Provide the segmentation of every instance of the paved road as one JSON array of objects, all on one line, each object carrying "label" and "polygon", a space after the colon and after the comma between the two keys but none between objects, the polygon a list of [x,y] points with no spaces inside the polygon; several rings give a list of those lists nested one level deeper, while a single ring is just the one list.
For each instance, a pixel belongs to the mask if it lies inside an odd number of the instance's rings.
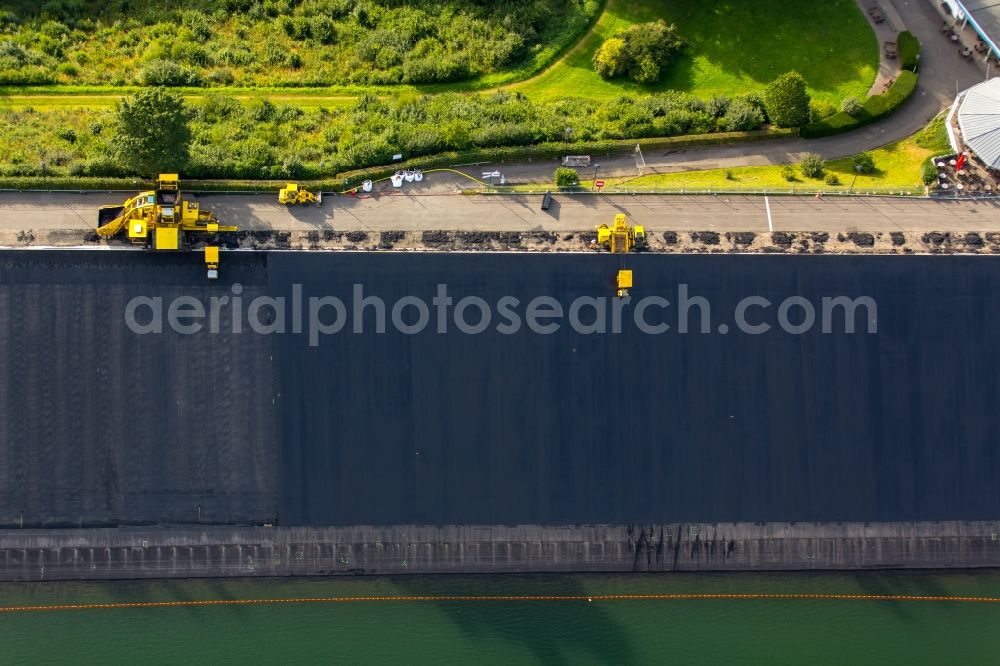
[{"label": "paved road", "polygon": [[[525,230],[580,231],[611,221],[617,212],[626,212],[634,222],[655,230],[716,230],[765,231],[769,230],[884,231],[961,231],[1000,228],[1000,200],[961,200],[826,197],[820,201],[810,197],[603,195],[557,195],[550,211],[541,211],[539,195],[467,195],[429,191],[425,194],[387,194],[365,198],[331,197],[319,208],[288,209],[275,203],[273,195],[202,195],[201,205],[215,212],[221,220],[249,230],[367,230]],[[120,201],[122,194],[53,194],[0,192],[0,230],[93,229],[98,205]]]}]

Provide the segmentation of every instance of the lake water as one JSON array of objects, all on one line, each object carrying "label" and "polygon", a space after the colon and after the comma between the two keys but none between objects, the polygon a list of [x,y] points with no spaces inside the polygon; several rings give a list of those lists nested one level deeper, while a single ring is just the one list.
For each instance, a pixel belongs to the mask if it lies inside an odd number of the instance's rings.
[{"label": "lake water", "polygon": [[[1000,603],[845,600],[699,600],[619,601],[373,601],[268,605],[70,610],[0,614],[0,662],[5,663],[397,663],[707,663],[995,663],[1000,655]],[[0,584],[0,604],[83,604],[141,601],[174,601],[308,597],[667,594],[832,594],[1000,597],[1000,571],[975,572],[613,575],[217,580],[87,583]]]}]

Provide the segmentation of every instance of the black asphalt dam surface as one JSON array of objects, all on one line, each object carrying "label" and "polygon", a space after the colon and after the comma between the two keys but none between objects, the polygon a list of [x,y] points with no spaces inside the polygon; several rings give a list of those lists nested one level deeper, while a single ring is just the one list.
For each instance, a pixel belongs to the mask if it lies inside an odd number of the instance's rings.
[{"label": "black asphalt dam surface", "polygon": [[[1000,261],[987,257],[841,256],[702,256],[551,254],[226,252],[219,281],[207,281],[199,254],[166,256],[135,251],[0,251],[0,526],[31,526],[183,523],[313,525],[573,524],[687,521],[698,522],[989,520],[1000,516],[1000,439],[998,413]],[[622,267],[634,270],[635,286],[628,302],[614,299],[613,276]],[[179,323],[202,325],[199,332],[171,330],[171,307]],[[853,313],[827,302],[838,296],[853,300]]]}]

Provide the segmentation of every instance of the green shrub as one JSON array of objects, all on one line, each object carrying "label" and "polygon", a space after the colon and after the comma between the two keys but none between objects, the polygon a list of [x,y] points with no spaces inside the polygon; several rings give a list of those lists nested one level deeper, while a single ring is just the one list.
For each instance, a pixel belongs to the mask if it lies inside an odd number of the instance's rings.
[{"label": "green shrub", "polygon": [[554,173],[554,182],[557,187],[564,188],[575,187],[579,185],[580,181],[578,173],[575,169],[567,167],[557,167]]},{"label": "green shrub", "polygon": [[825,175],[824,181],[827,185],[836,186],[840,185],[840,181],[838,175],[832,172]]},{"label": "green shrub", "polygon": [[928,159],[922,166],[921,171],[921,179],[924,184],[929,185],[937,182],[938,178],[938,170],[932,159]]},{"label": "green shrub", "polygon": [[725,131],[748,131],[758,129],[763,126],[764,116],[761,110],[747,101],[737,98],[730,103],[728,109],[719,124],[721,129]]},{"label": "green shrub", "polygon": [[876,121],[889,115],[907,100],[917,85],[917,75],[910,71],[904,70],[898,74],[896,80],[886,93],[880,95],[868,97],[863,104],[863,109],[857,117],[853,117],[849,114],[842,111],[820,121],[803,127],[800,135],[806,138],[815,138],[829,136],[845,132]]},{"label": "green shrub", "polygon": [[675,25],[667,25],[663,19],[653,22],[633,25],[606,40],[593,56],[593,64],[598,74],[603,78],[614,78],[620,76],[625,76],[639,83],[653,83],[659,80],[684,45],[683,39],[679,36]]},{"label": "green shrub", "polygon": [[849,96],[842,101],[840,110],[852,117],[858,117],[862,112],[864,108],[862,103],[856,96]]},{"label": "green shrub", "polygon": [[290,156],[284,160],[282,167],[283,175],[289,178],[300,178],[304,175],[305,167],[301,159],[297,156]]},{"label": "green shrub", "polygon": [[313,17],[309,26],[309,31],[312,38],[322,44],[329,45],[335,43],[337,38],[336,27],[332,19],[324,15],[318,15]]},{"label": "green shrub", "polygon": [[868,113],[879,118],[886,116],[907,100],[916,87],[918,79],[916,73],[909,71],[902,71],[897,76],[896,80],[887,92],[881,95],[868,98],[864,105]]},{"label": "green shrub", "polygon": [[442,83],[461,80],[469,77],[469,69],[466,63],[453,57],[445,57],[437,59],[408,60],[404,62],[402,70],[402,82],[407,83]]},{"label": "green shrub", "polygon": [[821,157],[814,153],[807,153],[803,158],[800,164],[800,168],[804,176],[808,178],[820,178],[823,174],[825,163]]},{"label": "green shrub", "polygon": [[594,55],[593,62],[596,71],[602,78],[609,79],[624,75],[627,71],[626,64],[627,60],[625,40],[620,37],[611,37],[603,42]]},{"label": "green shrub", "polygon": [[806,84],[801,75],[796,72],[792,71],[780,76],[766,87],[764,97],[768,117],[772,123],[782,127],[798,127],[804,125],[809,121],[810,109],[810,98],[806,90]]},{"label": "green shrub", "polygon": [[232,84],[234,82],[235,78],[231,71],[224,68],[214,70],[208,74],[207,81],[212,85],[224,86]]},{"label": "green shrub", "polygon": [[0,68],[0,85],[24,86],[31,85],[42,85],[56,83],[56,78],[52,71],[41,66],[27,66],[7,69],[5,68]]},{"label": "green shrub", "polygon": [[856,173],[863,174],[869,174],[874,173],[875,169],[874,155],[870,152],[866,151],[855,155],[852,159],[852,165]]},{"label": "green shrub", "polygon": [[193,72],[172,61],[166,60],[151,60],[139,71],[139,81],[142,85],[151,86],[168,86],[166,87],[200,85],[199,77]]},{"label": "green shrub", "polygon": [[918,39],[908,31],[900,32],[897,39],[897,47],[900,67],[905,70],[913,70],[917,67],[921,50],[921,46]]},{"label": "green shrub", "polygon": [[758,90],[755,90],[744,93],[735,99],[745,102],[761,111],[762,114],[766,114],[766,105],[765,105],[763,92]]},{"label": "green shrub", "polygon": [[728,112],[731,102],[729,97],[723,94],[714,96],[707,101],[705,106],[707,113],[716,118],[722,118]]},{"label": "green shrub", "polygon": [[793,182],[798,180],[796,173],[796,171],[792,165],[784,165],[781,170],[781,174],[784,179],[789,182]]}]

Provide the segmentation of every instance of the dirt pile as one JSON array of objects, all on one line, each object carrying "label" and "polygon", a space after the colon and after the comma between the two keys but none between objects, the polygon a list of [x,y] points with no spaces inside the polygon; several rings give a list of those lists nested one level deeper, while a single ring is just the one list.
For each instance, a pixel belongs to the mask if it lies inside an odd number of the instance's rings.
[{"label": "dirt pile", "polygon": [[[690,232],[647,230],[648,251],[654,253],[879,254],[1000,254],[1000,232],[973,230],[962,232],[932,232],[924,233],[855,231],[835,233],[825,231],[727,232],[704,231]],[[245,231],[219,238],[219,244],[228,249],[329,251],[333,250],[366,251],[473,251],[571,252],[593,251],[594,232],[589,230],[570,233],[541,230],[527,231],[454,231],[444,230],[367,232],[362,230],[296,231]],[[0,230],[0,246],[13,248],[94,246],[129,247],[129,243],[119,240],[107,241],[90,232],[75,230]]]}]

